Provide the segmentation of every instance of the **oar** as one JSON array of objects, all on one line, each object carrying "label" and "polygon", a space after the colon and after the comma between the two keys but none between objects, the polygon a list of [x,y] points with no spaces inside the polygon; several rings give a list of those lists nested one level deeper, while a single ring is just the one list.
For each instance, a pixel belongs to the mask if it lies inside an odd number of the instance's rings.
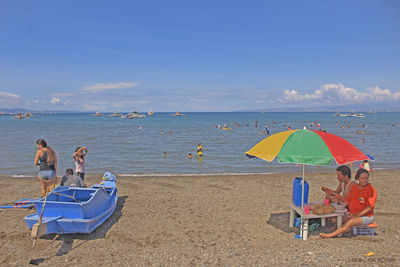
[{"label": "oar", "polygon": [[31,258],[30,256],[31,260],[30,259],[29,264],[35,264],[33,259],[32,258],[34,253],[34,249],[36,241],[39,235],[39,229],[42,222],[42,218],[44,213],[45,206],[47,201],[47,199],[49,192],[47,192],[45,196],[45,198],[41,213],[39,219],[37,223],[33,226],[31,236],[35,235],[34,236],[34,239],[32,247]]},{"label": "oar", "polygon": [[[42,218],[44,213],[45,205],[46,207],[47,198],[49,193],[46,193],[45,199],[44,202],[40,216],[38,222],[35,224],[38,224],[40,226],[41,223],[42,225]],[[38,230],[39,230],[38,228],[40,227],[36,228],[37,232],[35,234],[35,238],[33,243],[33,247],[34,247],[36,239],[37,239],[38,235]]]}]

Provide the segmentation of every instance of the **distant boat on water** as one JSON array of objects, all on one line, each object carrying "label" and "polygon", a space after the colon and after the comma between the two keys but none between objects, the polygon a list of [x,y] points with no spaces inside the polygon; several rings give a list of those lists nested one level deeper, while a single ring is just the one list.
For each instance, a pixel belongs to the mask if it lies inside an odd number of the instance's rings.
[{"label": "distant boat on water", "polygon": [[138,112],[136,110],[132,113],[128,113],[126,116],[126,118],[130,119],[139,118],[143,118],[146,116],[143,114],[138,114]]},{"label": "distant boat on water", "polygon": [[338,113],[338,112],[334,114],[335,116],[346,117],[367,117],[362,113]]},{"label": "distant boat on water", "polygon": [[103,114],[99,112],[94,113],[96,114],[91,114],[91,116],[99,116],[97,117],[102,116],[103,116]]},{"label": "distant boat on water", "polygon": [[178,112],[175,113],[170,115],[173,116],[186,116],[186,114]]},{"label": "distant boat on water", "polygon": [[121,117],[122,115],[122,114],[115,112],[110,116],[115,117]]},{"label": "distant boat on water", "polygon": [[30,113],[26,113],[24,114],[18,114],[15,116],[13,117],[16,119],[22,119],[31,117],[33,115]]},{"label": "distant boat on water", "polygon": [[16,119],[21,119],[26,118],[23,114],[19,114],[14,117]]},{"label": "distant boat on water", "polygon": [[149,117],[150,116],[154,115],[154,113],[151,108],[148,112]]}]

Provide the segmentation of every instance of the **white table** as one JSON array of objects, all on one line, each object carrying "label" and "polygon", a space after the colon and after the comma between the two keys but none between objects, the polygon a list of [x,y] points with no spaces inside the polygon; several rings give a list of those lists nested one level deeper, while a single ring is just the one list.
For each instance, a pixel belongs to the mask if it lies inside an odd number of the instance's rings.
[{"label": "white table", "polygon": [[[306,240],[308,239],[308,223],[309,219],[320,218],[321,220],[321,226],[325,226],[326,224],[326,218],[329,217],[337,217],[337,228],[340,228],[342,225],[342,216],[343,218],[345,212],[336,212],[324,215],[312,214],[311,209],[309,214],[306,214],[303,212],[304,223],[303,227],[303,231],[300,228],[300,234],[303,232],[303,239]],[[295,212],[300,215],[301,215],[301,206],[297,206],[292,202],[290,205],[290,212],[289,227],[293,228],[294,226],[294,218]],[[321,204],[318,202],[314,202],[316,203],[309,203],[304,206],[310,206],[314,204]]]}]

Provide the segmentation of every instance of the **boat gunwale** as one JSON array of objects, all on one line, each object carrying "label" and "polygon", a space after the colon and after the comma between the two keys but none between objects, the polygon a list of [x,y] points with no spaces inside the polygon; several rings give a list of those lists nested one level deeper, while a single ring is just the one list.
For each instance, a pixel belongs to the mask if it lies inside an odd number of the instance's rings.
[{"label": "boat gunwale", "polygon": [[[97,195],[101,188],[110,198],[114,193],[114,192],[116,189],[116,187],[112,187],[112,190],[109,194],[105,189],[105,187],[98,187],[92,188],[94,187],[88,188],[87,188],[67,187],[65,188],[67,189],[60,191],[56,191],[55,193],[67,191],[71,189],[78,189],[84,191],[94,191],[91,195],[91,196],[88,200],[79,202],[73,202],[57,201],[47,200],[46,202],[49,204],[53,204],[55,203],[73,205],[78,205],[82,206],[93,200],[93,198]],[[41,199],[33,201],[31,202],[34,203],[36,206],[36,203],[41,203],[43,206],[44,201],[44,198],[41,198]]]}]

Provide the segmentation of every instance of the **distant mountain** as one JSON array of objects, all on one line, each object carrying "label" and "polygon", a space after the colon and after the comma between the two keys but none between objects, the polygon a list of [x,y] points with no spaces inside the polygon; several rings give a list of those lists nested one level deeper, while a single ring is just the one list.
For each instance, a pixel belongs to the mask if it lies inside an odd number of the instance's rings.
[{"label": "distant mountain", "polygon": [[38,112],[36,111],[26,109],[18,108],[8,108],[6,109],[0,109],[0,112],[5,113],[25,113],[29,112],[31,113]]},{"label": "distant mountain", "polygon": [[46,110],[40,111],[27,109],[19,108],[5,108],[1,109],[0,107],[0,113],[28,113],[26,112],[33,113],[92,113],[94,112],[80,111],[62,111]]}]

